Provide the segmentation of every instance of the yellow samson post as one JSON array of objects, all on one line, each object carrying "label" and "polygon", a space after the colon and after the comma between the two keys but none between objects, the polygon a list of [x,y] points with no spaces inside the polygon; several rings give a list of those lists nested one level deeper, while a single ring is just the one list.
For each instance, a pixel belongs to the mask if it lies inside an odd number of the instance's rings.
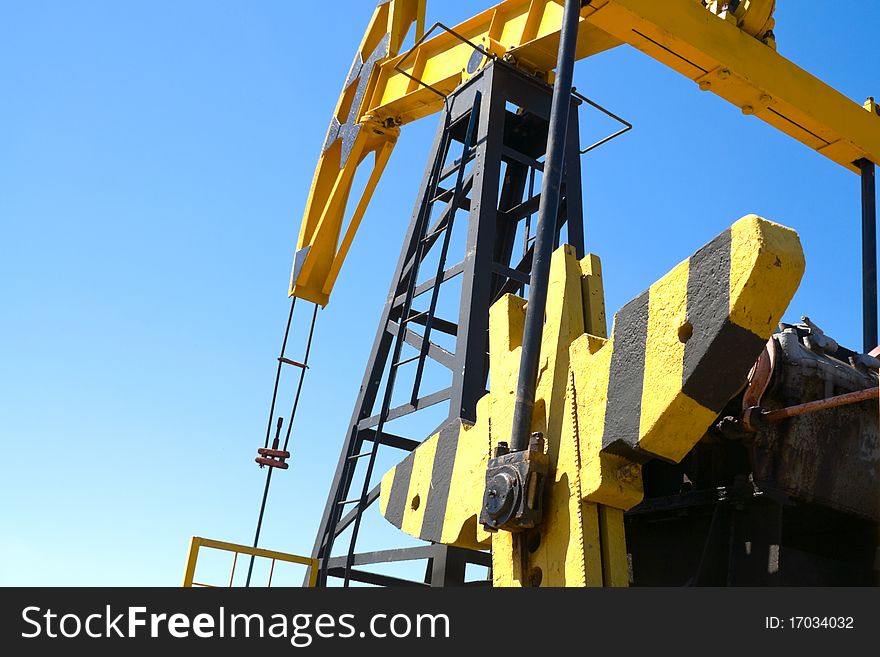
[{"label": "yellow samson post", "polygon": [[[562,0],[505,0],[448,30],[435,30],[424,40],[425,0],[387,0],[378,5],[362,41],[332,117],[309,194],[299,234],[289,294],[326,305],[345,258],[398,137],[401,125],[441,110],[444,98],[494,57],[500,58],[547,81],[552,81],[562,17]],[[702,89],[714,93],[852,171],[858,172],[861,159],[880,164],[880,117],[875,103],[857,104],[776,52],[773,13],[776,0],[752,0],[738,4],[736,10],[726,10],[727,3],[684,0],[591,0],[581,9],[576,57],[585,58],[626,43],[690,78]],[[362,166],[371,166],[365,185],[345,227],[345,217],[357,170]],[[403,54],[401,44],[415,25],[416,46]],[[474,57],[474,46],[484,54]]]},{"label": "yellow samson post", "polygon": [[804,257],[796,232],[751,214],[738,221],[617,312],[611,335],[607,338],[601,269],[596,255],[577,260],[571,247],[563,245],[553,256],[532,431],[543,433],[550,478],[545,491],[544,522],[525,533],[487,532],[479,523],[487,464],[496,446],[510,436],[526,301],[508,294],[493,305],[490,312],[490,392],[479,401],[476,424],[449,425],[423,443],[381,479],[380,507],[383,517],[407,533],[424,540],[473,549],[491,548],[494,586],[627,586],[628,576],[622,513],[642,500],[641,464],[654,457],[677,463],[690,451],[746,380],[747,374],[795,293],[804,270]]}]

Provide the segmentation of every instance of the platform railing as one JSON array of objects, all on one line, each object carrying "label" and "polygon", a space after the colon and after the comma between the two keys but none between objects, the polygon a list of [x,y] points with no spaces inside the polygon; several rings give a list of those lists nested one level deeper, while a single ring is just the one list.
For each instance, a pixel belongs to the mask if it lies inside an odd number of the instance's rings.
[{"label": "platform railing", "polygon": [[239,554],[271,560],[268,578],[267,587],[271,587],[276,563],[278,561],[303,565],[309,568],[306,586],[315,587],[318,571],[318,560],[312,558],[276,551],[193,536],[190,543],[182,587],[211,587],[218,586],[201,582],[195,580],[196,569],[200,550],[206,548],[224,551],[233,553],[232,566],[227,586],[232,588]]}]

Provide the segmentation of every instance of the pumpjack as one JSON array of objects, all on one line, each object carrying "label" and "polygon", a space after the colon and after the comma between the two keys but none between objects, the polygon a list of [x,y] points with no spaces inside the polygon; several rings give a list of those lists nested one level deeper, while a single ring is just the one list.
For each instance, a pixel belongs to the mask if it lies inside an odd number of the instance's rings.
[{"label": "pumpjack", "polygon": [[[880,110],[873,100],[855,103],[777,53],[773,0],[505,0],[454,27],[425,27],[425,0],[385,0],[377,6],[350,69],[323,145],[299,233],[290,285],[291,297],[325,306],[404,124],[439,112],[439,124],[354,408],[311,556],[307,584],[558,586],[701,585],[876,585],[880,512],[875,166],[880,160]],[[753,214],[744,216],[616,312],[608,330],[600,258],[584,250],[580,156],[633,126],[572,88],[573,63],[626,43],[861,177],[864,344],[854,351],[837,343],[806,316],[797,324],[780,323],[805,271],[805,257],[796,231]],[[381,522],[380,516],[421,544],[365,553],[356,547],[363,523]],[[579,111],[588,106],[621,123],[620,131],[584,149],[579,142]],[[269,445],[275,400],[258,461],[269,468],[263,502],[274,467],[287,468],[287,446]],[[426,577],[416,581],[376,572],[376,563],[423,560]],[[446,420],[414,430],[427,409],[445,404]],[[405,457],[381,476],[374,471],[380,455],[396,451]],[[465,582],[468,563],[488,567],[486,579]],[[364,170],[366,183],[352,205],[356,174]],[[306,371],[307,363],[284,357],[278,361]],[[257,548],[258,530],[251,556],[270,556]]]}]

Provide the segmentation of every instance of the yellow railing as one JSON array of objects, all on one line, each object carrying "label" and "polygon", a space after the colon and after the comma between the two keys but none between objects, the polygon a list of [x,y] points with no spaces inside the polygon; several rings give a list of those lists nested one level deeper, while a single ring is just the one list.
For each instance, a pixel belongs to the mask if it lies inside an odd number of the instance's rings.
[{"label": "yellow railing", "polygon": [[228,586],[232,587],[239,553],[271,560],[268,581],[266,586],[271,586],[276,562],[279,561],[304,565],[309,567],[307,587],[315,587],[318,570],[318,559],[269,550],[193,536],[190,543],[183,583],[183,587],[211,587],[215,585],[194,581],[199,552],[201,548],[209,548],[231,552],[234,554]]}]

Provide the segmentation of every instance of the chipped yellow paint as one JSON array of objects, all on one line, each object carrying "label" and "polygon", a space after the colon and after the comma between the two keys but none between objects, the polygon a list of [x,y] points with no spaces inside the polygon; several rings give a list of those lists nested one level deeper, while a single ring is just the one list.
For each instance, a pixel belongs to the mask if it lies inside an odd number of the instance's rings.
[{"label": "chipped yellow paint", "polygon": [[[649,431],[644,431],[639,442],[641,447],[652,454],[678,462],[690,451],[711,423],[717,417],[716,413],[704,407],[680,391],[676,394],[667,396],[663,401],[664,407]],[[642,397],[643,403],[655,394],[655,390],[665,386],[661,384],[649,387],[646,381],[646,387]],[[661,393],[658,389],[656,395]]]},{"label": "chipped yellow paint", "polygon": [[589,255],[578,263],[572,248],[563,258],[556,256],[551,265],[551,280],[555,282],[555,294],[549,296],[542,349],[552,366],[543,372],[537,384],[547,415],[545,436],[553,481],[545,499],[545,521],[540,529],[541,541],[528,560],[530,570],[541,569],[541,586],[549,587],[574,586],[601,586],[600,561],[586,551],[585,546],[598,544],[598,525],[594,521],[592,509],[583,510],[579,467],[580,452],[576,433],[564,430],[573,422],[572,406],[568,400],[569,378],[569,347],[574,340],[583,335],[589,321],[591,330],[598,332],[604,329],[604,296],[601,285],[601,266],[597,256]]},{"label": "chipped yellow paint", "polygon": [[632,468],[629,460],[602,451],[602,437],[604,430],[608,383],[614,335],[599,350],[595,350],[596,343],[592,336],[583,335],[571,345],[571,367],[575,381],[573,397],[576,404],[581,460],[582,499],[626,509],[641,501],[643,494],[640,467]]},{"label": "chipped yellow paint", "polygon": [[462,423],[460,427],[455,461],[453,467],[449,496],[440,541],[445,544],[474,549],[487,549],[490,544],[490,534],[477,523],[481,505],[485,475],[489,457],[488,406],[488,396],[484,396],[477,404],[477,416],[483,420],[472,426]]},{"label": "chipped yellow paint", "polygon": [[602,570],[602,549],[600,537],[599,509],[600,505],[584,500],[581,504],[581,510],[584,540],[583,545],[583,558],[586,568],[585,578],[586,586],[599,587],[603,585]]},{"label": "chipped yellow paint", "polygon": [[[532,429],[544,433],[551,480],[545,490],[544,509],[545,522],[536,531],[541,538],[534,550],[528,550],[531,537],[500,532],[493,537],[493,577],[497,586],[518,586],[539,581],[541,586],[585,586],[588,582],[584,548],[585,541],[578,467],[579,452],[575,434],[563,431],[563,425],[572,416],[566,410],[569,362],[568,345],[584,332],[585,317],[589,315],[589,306],[585,307],[585,277],[601,271],[598,258],[593,255],[579,262],[572,247],[564,246],[556,251],[552,258],[544,330],[542,334],[542,367],[538,379]],[[501,396],[512,403],[505,409],[511,419],[517,370],[515,366],[502,381],[508,394]],[[594,276],[593,289],[598,308],[604,317],[604,305],[601,301],[601,280]],[[521,348],[511,354],[518,366]],[[500,326],[509,328],[509,323],[497,317]],[[596,534],[588,537],[590,544],[599,541]],[[601,584],[594,576],[589,582]],[[494,338],[490,324],[490,342]],[[506,439],[510,432],[499,434]],[[497,381],[493,369],[491,379]],[[521,335],[514,343],[521,343]]]},{"label": "chipped yellow paint", "polygon": [[380,513],[384,518],[386,515],[388,502],[397,466],[394,466],[383,475],[380,484],[380,496],[379,500],[380,508]]},{"label": "chipped yellow paint", "polygon": [[[520,544],[521,536],[507,532],[498,532],[492,536],[492,567],[493,587],[504,588],[512,588],[523,587],[527,585],[522,568],[521,548]],[[496,568],[496,564],[505,564],[501,567]]]},{"label": "chipped yellow paint", "polygon": [[582,283],[583,287],[584,309],[585,318],[584,329],[586,333],[603,338],[607,338],[607,324],[605,308],[601,263],[599,257],[594,254],[588,254],[581,262],[583,276]]},{"label": "chipped yellow paint", "polygon": [[624,519],[623,510],[604,505],[599,507],[599,521],[602,549],[603,585],[607,587],[627,587],[629,583],[629,571],[625,539]]},{"label": "chipped yellow paint", "polygon": [[730,316],[732,322],[759,335],[769,335],[780,320],[785,307],[777,302],[781,298],[791,298],[797,289],[805,269],[804,255],[796,232],[784,226],[761,218],[755,215],[747,215],[732,225],[731,232]]},{"label": "chipped yellow paint", "polygon": [[[544,511],[546,521],[540,529],[540,541],[536,549],[530,552],[523,536],[501,531],[493,537],[493,577],[497,586],[521,586],[535,579],[535,571],[539,569],[541,586],[584,585],[583,540],[580,513],[580,493],[577,481],[572,479],[573,465],[579,457],[571,436],[561,441],[568,372],[568,344],[584,332],[583,271],[572,247],[567,245],[557,250],[552,256],[544,329],[542,334],[541,365],[536,390],[532,429],[544,433],[551,480],[545,490]],[[502,358],[490,357],[493,403],[493,430],[496,440],[507,440],[510,434],[522,337],[522,325],[518,320],[520,312],[514,325],[500,314],[490,315],[490,342],[518,345]],[[494,421],[501,414],[505,419],[500,432],[494,432]],[[503,360],[501,377],[497,377],[495,363]],[[520,333],[515,337],[508,335],[513,328]],[[507,303],[515,308],[517,304],[511,299]],[[494,396],[496,388],[501,388],[501,394]],[[493,328],[501,332],[496,339]],[[528,552],[524,558],[521,553],[524,548]]]},{"label": "chipped yellow paint", "polygon": [[[647,336],[645,348],[644,391],[642,398],[640,424],[641,442],[653,453],[662,453],[652,449],[658,441],[676,438],[668,435],[668,427],[657,424],[669,405],[669,401],[684,395],[681,388],[685,343],[680,335],[690,326],[687,322],[687,292],[689,260],[685,260],[649,288],[649,300]],[[665,452],[669,446],[661,445]]]},{"label": "chipped yellow paint", "polygon": [[682,390],[682,378],[685,344],[693,329],[687,319],[687,293],[689,260],[685,260],[649,288],[649,316],[645,354],[645,369],[640,421],[640,446],[651,453],[678,462],[693,448],[693,435],[700,436],[716,414],[689,398]]},{"label": "chipped yellow paint", "polygon": [[[471,549],[487,549],[490,544],[490,536],[477,522],[489,452],[488,445],[488,432],[483,430],[479,423],[473,426],[459,422],[456,453],[452,474],[448,500],[439,543]],[[431,479],[433,461],[439,441],[439,434],[434,434],[420,445],[414,452],[414,462],[401,526],[402,530],[416,537],[420,537]],[[385,517],[397,466],[383,474],[380,487],[380,512]],[[488,400],[488,395],[478,402],[477,410],[480,417],[487,418],[486,407]],[[414,508],[413,499],[419,495],[419,503]]]}]

